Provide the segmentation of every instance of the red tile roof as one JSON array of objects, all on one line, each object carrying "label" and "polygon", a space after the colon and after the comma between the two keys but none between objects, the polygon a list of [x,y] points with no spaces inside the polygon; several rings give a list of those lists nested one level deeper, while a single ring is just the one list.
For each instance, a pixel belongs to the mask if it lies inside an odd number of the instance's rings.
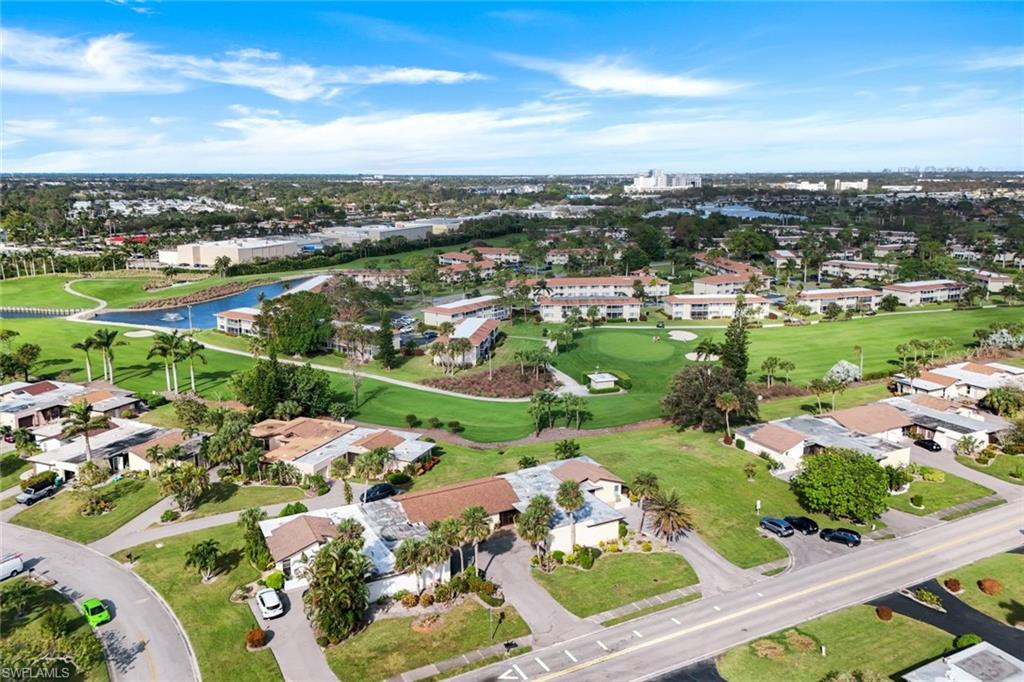
[{"label": "red tile roof", "polygon": [[406,440],[403,437],[389,430],[383,430],[369,435],[355,442],[354,445],[370,450],[381,448],[392,449]]},{"label": "red tile roof", "polygon": [[58,389],[57,385],[49,381],[39,381],[21,389],[21,392],[35,396]]},{"label": "red tile roof", "polygon": [[782,453],[804,442],[804,436],[798,432],[783,426],[768,423],[752,433],[749,439],[776,452]]},{"label": "red tile roof", "polygon": [[642,302],[637,298],[622,296],[612,296],[610,297],[543,297],[538,300],[538,304],[544,306],[548,305],[573,306],[606,305],[625,304],[639,305]]},{"label": "red tile roof", "polygon": [[849,430],[865,434],[876,434],[895,429],[913,426],[912,420],[895,407],[884,403],[874,403],[828,413],[827,416],[833,419]]},{"label": "red tile roof", "polygon": [[596,481],[611,481],[621,483],[625,481],[601,466],[580,460],[570,460],[554,469],[553,474],[562,481],[571,480],[582,482],[586,480]]},{"label": "red tile roof", "polygon": [[302,515],[276,528],[267,539],[267,544],[272,557],[276,561],[280,561],[296,554],[307,548],[339,537],[339,533],[333,522],[329,518],[306,515]]},{"label": "red tile roof", "polygon": [[497,476],[474,480],[421,492],[414,492],[392,498],[400,504],[411,522],[420,522],[425,524],[460,516],[464,509],[473,506],[481,506],[491,515],[513,510],[518,498],[513,488],[505,479]]}]

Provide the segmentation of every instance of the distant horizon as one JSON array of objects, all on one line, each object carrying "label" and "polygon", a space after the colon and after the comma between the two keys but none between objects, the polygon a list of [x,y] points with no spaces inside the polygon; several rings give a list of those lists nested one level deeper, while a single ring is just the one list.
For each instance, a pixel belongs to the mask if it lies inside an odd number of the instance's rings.
[{"label": "distant horizon", "polygon": [[[341,177],[364,178],[375,176],[387,178],[492,178],[507,179],[585,177],[608,178],[630,178],[647,172],[574,172],[500,173],[418,172],[412,173],[367,171],[363,172],[284,172],[255,171],[251,172],[213,171],[194,172],[182,171],[139,172],[131,171],[17,171],[0,173],[0,178],[9,177],[55,176],[78,177],[99,176],[182,177],[255,176],[276,177]],[[681,170],[659,168],[670,174],[687,173],[704,177],[727,176],[847,176],[914,175],[913,171],[885,170],[817,170],[791,171],[734,171],[704,172],[697,170]],[[982,170],[920,170],[916,174],[967,175],[991,174],[1024,176],[1024,167],[1017,169],[986,168]]]},{"label": "distant horizon", "polygon": [[113,0],[106,2],[7,3],[2,34],[4,171],[24,173],[510,175],[615,175],[653,168],[706,174],[837,173],[836,168],[961,167],[1018,168],[1024,158],[1024,3],[318,3],[240,2],[203,4]]}]

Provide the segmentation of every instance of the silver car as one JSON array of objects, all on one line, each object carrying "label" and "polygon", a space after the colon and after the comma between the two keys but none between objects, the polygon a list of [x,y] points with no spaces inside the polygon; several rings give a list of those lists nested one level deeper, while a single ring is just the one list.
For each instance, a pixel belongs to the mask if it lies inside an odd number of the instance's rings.
[{"label": "silver car", "polygon": [[284,605],[279,596],[276,590],[268,588],[258,592],[256,596],[256,600],[261,614],[264,619],[270,619],[284,615]]}]

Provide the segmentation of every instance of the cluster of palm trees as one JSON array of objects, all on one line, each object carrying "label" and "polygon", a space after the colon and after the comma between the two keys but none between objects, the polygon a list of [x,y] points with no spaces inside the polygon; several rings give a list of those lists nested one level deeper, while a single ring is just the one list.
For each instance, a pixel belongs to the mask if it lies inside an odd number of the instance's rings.
[{"label": "cluster of palm trees", "polygon": [[906,368],[911,364],[916,366],[925,361],[929,361],[947,354],[955,345],[952,339],[945,337],[931,339],[910,339],[906,343],[898,344],[895,348],[896,352],[899,357],[901,367]]},{"label": "cluster of palm trees", "polygon": [[648,471],[637,472],[630,486],[631,492],[637,497],[641,511],[640,532],[643,532],[647,514],[651,514],[654,533],[668,540],[673,540],[684,532],[693,528],[693,521],[691,512],[683,503],[676,490],[667,491],[662,489],[656,474]]},{"label": "cluster of palm trees", "polygon": [[454,551],[459,557],[460,569],[465,570],[462,548],[469,542],[474,546],[474,567],[479,567],[478,547],[491,533],[490,516],[482,506],[472,506],[465,509],[459,517],[445,519],[432,524],[425,538],[408,538],[395,548],[396,571],[415,573],[418,592],[421,588],[420,582],[423,571],[433,566],[446,562]]},{"label": "cluster of palm trees", "polygon": [[[769,356],[762,362],[761,369],[765,376],[769,387],[774,385],[776,376],[780,373],[784,374],[786,383],[789,383],[790,373],[796,369],[796,365],[792,361],[774,356]],[[863,365],[863,355],[861,355],[861,368]],[[859,350],[859,346],[854,349]]]},{"label": "cluster of palm trees", "polygon": [[96,351],[100,353],[102,366],[102,379],[111,383],[115,382],[114,366],[113,362],[114,356],[114,348],[125,345],[125,341],[117,339],[119,331],[103,328],[79,342],[72,343],[71,348],[82,351],[85,355],[85,365],[87,381],[91,382],[94,378],[92,363],[91,352]]},{"label": "cluster of palm trees", "polygon": [[454,374],[459,367],[465,365],[465,356],[473,348],[469,338],[449,338],[448,341],[437,340],[430,345],[427,352],[436,363],[440,364],[445,374]]},{"label": "cluster of palm trees", "polygon": [[589,416],[586,399],[581,396],[567,393],[560,396],[550,390],[537,391],[531,396],[528,408],[528,412],[534,420],[535,430],[538,435],[544,428],[554,426],[556,414],[559,410],[566,420],[566,426],[574,424],[576,429],[580,428],[583,421]]},{"label": "cluster of palm trees", "polygon": [[206,359],[203,353],[205,346],[187,335],[181,334],[177,329],[172,332],[158,332],[153,338],[153,342],[146,359],[160,358],[164,363],[166,388],[168,392],[179,393],[178,362],[188,362],[191,392],[196,393],[195,364],[196,359],[206,365]]}]

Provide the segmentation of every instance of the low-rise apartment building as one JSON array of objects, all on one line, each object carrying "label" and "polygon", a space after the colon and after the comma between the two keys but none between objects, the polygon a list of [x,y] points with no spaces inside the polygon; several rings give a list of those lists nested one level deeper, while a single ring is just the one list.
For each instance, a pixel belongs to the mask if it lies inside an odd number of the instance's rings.
[{"label": "low-rise apartment building", "polygon": [[858,287],[850,287],[846,288],[830,288],[801,291],[797,296],[798,300],[803,304],[808,306],[814,314],[820,314],[829,304],[834,303],[843,309],[873,310],[877,308],[882,296],[881,292],[876,290]]},{"label": "low-rise apartment building", "polygon": [[[671,319],[700,320],[735,317],[738,296],[732,295],[723,296],[704,294],[694,295],[671,295],[664,298],[662,302],[665,314]],[[762,297],[754,295],[744,296],[745,314],[752,318],[762,319],[768,316],[769,310],[769,301]]]},{"label": "low-rise apartment building", "polygon": [[486,259],[482,259],[469,262],[459,262],[439,268],[439,274],[442,280],[451,283],[459,282],[470,277],[478,277],[482,279],[493,277],[497,265],[494,260]]},{"label": "low-rise apartment building", "polygon": [[582,318],[587,318],[591,307],[596,308],[597,313],[596,317],[600,319],[623,319],[629,321],[639,320],[642,310],[642,302],[636,298],[624,296],[590,296],[588,297],[549,297],[541,298],[537,301],[542,319],[546,322],[558,323],[563,322],[575,313]]},{"label": "low-rise apartment building", "polygon": [[445,335],[438,338],[437,343],[447,343],[453,339],[467,339],[470,347],[456,357],[452,357],[451,352],[446,353],[446,358],[436,354],[433,359],[434,364],[442,364],[447,360],[452,360],[458,366],[473,366],[485,360],[489,357],[498,338],[499,332],[499,324],[497,320],[474,317],[462,319],[457,325],[451,335]]},{"label": "low-rise apartment building", "polygon": [[461,320],[472,317],[500,320],[504,320],[510,317],[510,309],[500,296],[493,295],[485,295],[437,305],[424,309],[423,318],[424,323],[430,326],[437,326],[445,322],[457,323]]},{"label": "low-rise apartment building", "polygon": [[802,257],[798,252],[786,249],[771,250],[766,254],[769,262],[777,269],[783,268],[788,262],[792,261],[798,266],[802,265]]},{"label": "low-rise apartment building", "polygon": [[978,271],[974,273],[976,281],[985,286],[988,292],[993,293],[1001,292],[1005,287],[1011,285],[1014,280],[1008,275],[987,271]]},{"label": "low-rise apartment building", "polygon": [[351,269],[341,271],[339,275],[350,278],[357,284],[370,289],[389,288],[395,288],[405,290],[409,290],[409,277],[410,271],[401,269]]},{"label": "low-rise apartment building", "polygon": [[257,319],[261,312],[257,307],[242,307],[214,313],[217,321],[217,331],[233,336],[255,336],[259,334]]},{"label": "low-rise apartment building", "polygon": [[150,441],[166,431],[162,429],[136,420],[111,418],[107,427],[90,432],[88,453],[83,435],[66,438],[59,434],[49,441],[45,449],[26,458],[34,467],[35,472],[54,471],[66,482],[74,479],[83,464],[90,460],[112,473],[128,469],[149,470],[148,467],[132,466],[136,463],[128,454],[131,448]]},{"label": "low-rise apartment building", "polygon": [[715,295],[720,296],[740,293],[750,285],[751,276],[761,277],[753,273],[740,273],[736,274],[722,274],[699,278],[693,280],[693,289],[695,295]]},{"label": "low-rise apartment building", "polygon": [[882,291],[884,295],[894,295],[900,303],[909,307],[932,303],[949,302],[954,302],[960,299],[966,287],[955,280],[943,279],[905,282],[883,286]]},{"label": "low-rise apartment building", "polygon": [[[540,298],[578,298],[593,297],[634,296],[635,285],[638,281],[643,287],[645,297],[659,299],[669,294],[669,282],[658,277],[644,278],[625,276],[606,276],[602,277],[556,277],[542,279],[530,279],[526,282],[533,290],[531,295],[536,300]],[[541,289],[536,287],[542,280],[545,286]],[[508,286],[515,285],[511,281]]]},{"label": "low-rise apartment building", "polygon": [[860,279],[881,280],[891,277],[895,271],[896,266],[892,264],[849,260],[826,260],[820,266],[820,277],[848,277],[852,279]]},{"label": "low-rise apartment building", "polygon": [[694,258],[699,267],[713,274],[734,274],[755,273],[759,275],[763,275],[760,269],[753,265],[743,262],[721,257],[717,258],[709,258],[705,252],[699,252],[694,254]]}]

